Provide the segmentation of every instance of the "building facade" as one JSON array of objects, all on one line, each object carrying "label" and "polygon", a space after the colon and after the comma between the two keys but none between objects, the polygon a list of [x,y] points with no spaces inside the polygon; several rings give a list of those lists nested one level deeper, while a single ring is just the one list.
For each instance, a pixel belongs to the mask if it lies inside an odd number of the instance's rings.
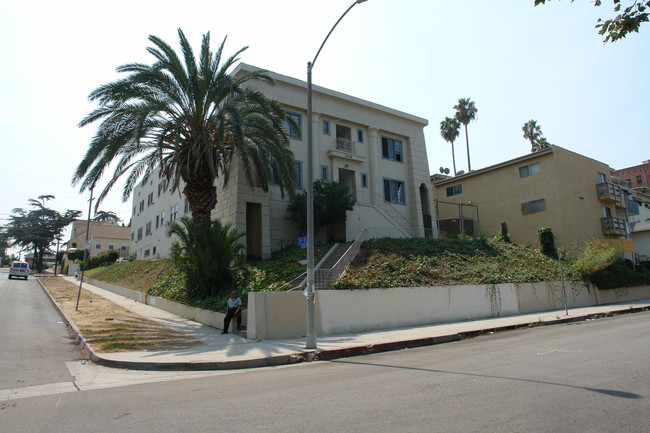
[{"label": "building facade", "polygon": [[551,227],[558,247],[563,247],[575,254],[592,238],[620,238],[628,236],[626,202],[626,190],[621,180],[616,178],[608,165],[551,144],[549,148],[489,167],[451,178],[432,177],[439,225],[442,233],[453,233],[460,225],[455,222],[464,221],[463,227],[472,227],[476,233],[492,235],[502,232],[502,222],[506,224],[512,242],[537,248],[537,233],[540,227]]},{"label": "building facade", "polygon": [[[116,221],[111,220],[102,222],[91,221],[88,240],[90,247],[90,257],[96,257],[113,250],[118,251],[121,257],[127,257],[129,254],[130,241],[129,241],[131,229],[120,224]],[[68,242],[68,249],[83,249],[86,242],[86,232],[88,225],[88,220],[75,220],[72,224],[71,236]]]},{"label": "building facade", "polygon": [[[370,237],[435,235],[431,187],[423,129],[428,120],[318,86],[313,86],[313,156],[314,180],[336,181],[347,185],[356,202],[354,210],[348,213],[346,223],[335,229],[318,234],[317,241],[339,240],[352,241],[366,228]],[[268,192],[250,186],[244,176],[240,176],[237,163],[233,162],[227,184],[221,178],[215,181],[218,202],[212,216],[244,233],[248,256],[267,258],[275,251],[296,243],[298,238],[304,236],[287,217],[288,195],[282,195],[279,187],[271,185]],[[180,189],[172,194],[164,180],[157,175],[136,186],[133,195],[133,214],[131,228],[132,251],[140,258],[168,256],[171,243],[165,232],[165,224],[189,212]],[[275,82],[273,86],[259,82],[250,84],[281,103],[301,129],[288,129],[298,179],[296,193],[301,193],[307,183],[307,87],[304,81],[268,72]],[[253,65],[241,64],[232,72],[236,75],[258,70]]]},{"label": "building facade", "polygon": [[650,160],[646,160],[641,165],[615,170],[614,175],[625,180],[628,188],[632,188],[636,189],[645,188],[646,192],[650,192],[648,190],[650,187]]}]

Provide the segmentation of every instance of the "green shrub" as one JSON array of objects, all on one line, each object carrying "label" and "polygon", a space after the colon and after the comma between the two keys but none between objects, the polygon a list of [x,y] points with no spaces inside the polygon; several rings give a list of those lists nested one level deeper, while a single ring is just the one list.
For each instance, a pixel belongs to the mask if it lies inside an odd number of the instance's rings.
[{"label": "green shrub", "polygon": [[554,235],[550,227],[541,227],[538,231],[538,244],[541,252],[549,257],[553,257],[557,255],[557,252],[555,246],[555,242]]},{"label": "green shrub", "polygon": [[621,255],[621,252],[611,243],[603,239],[592,239],[587,243],[584,251],[578,260],[574,263],[574,268],[587,278],[591,275],[598,271],[606,268],[613,264]]}]

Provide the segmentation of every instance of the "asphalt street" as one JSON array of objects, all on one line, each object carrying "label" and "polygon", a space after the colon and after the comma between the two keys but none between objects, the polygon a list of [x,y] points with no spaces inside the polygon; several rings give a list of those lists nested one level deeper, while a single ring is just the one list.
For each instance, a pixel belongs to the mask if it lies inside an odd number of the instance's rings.
[{"label": "asphalt street", "polygon": [[[358,432],[362,431],[385,432],[469,432],[646,432],[650,423],[650,370],[650,311],[632,314],[569,324],[510,331],[442,345],[343,359],[251,370],[187,375],[169,372],[160,376],[147,372],[125,372],[121,382],[116,371],[112,381],[103,381],[106,369],[75,363],[81,390],[0,402],[2,431],[21,432],[211,432],[220,431],[265,432]],[[84,379],[84,368],[95,373]]]}]

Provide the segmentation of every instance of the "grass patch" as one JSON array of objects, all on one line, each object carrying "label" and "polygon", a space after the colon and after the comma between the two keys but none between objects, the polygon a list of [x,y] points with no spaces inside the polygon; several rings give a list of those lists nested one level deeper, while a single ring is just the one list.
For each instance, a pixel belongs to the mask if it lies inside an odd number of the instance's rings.
[{"label": "grass patch", "polygon": [[142,260],[138,261],[115,263],[109,266],[101,267],[86,271],[85,275],[89,278],[95,279],[145,293],[152,286],[169,275],[173,271],[171,268],[171,259],[166,258],[162,259]]},{"label": "grass patch", "polygon": [[42,283],[68,316],[76,325],[87,340],[96,351],[103,352],[137,351],[150,350],[170,350],[201,345],[201,341],[190,337],[130,311],[82,288],[78,311],[75,310],[78,290],[78,286],[59,277],[41,278]]}]

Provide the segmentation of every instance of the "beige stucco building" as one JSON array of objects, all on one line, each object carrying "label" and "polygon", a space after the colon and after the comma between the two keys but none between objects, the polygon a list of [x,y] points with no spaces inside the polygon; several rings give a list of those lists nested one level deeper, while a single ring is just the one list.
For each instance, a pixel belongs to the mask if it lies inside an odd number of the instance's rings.
[{"label": "beige stucco building", "polygon": [[[120,257],[127,257],[129,254],[129,239],[131,229],[113,220],[103,222],[91,221],[88,241],[90,246],[90,257],[95,257],[113,250],[119,251]],[[68,242],[68,249],[83,249],[86,241],[86,232],[88,224],[88,220],[75,220],[72,224],[71,236]]]},{"label": "beige stucco building", "polygon": [[[473,228],[476,234],[481,233],[493,235],[501,232],[501,223],[505,221],[512,242],[537,248],[537,234],[539,227],[550,226],[555,236],[556,246],[565,248],[575,255],[591,238],[619,238],[627,236],[625,188],[623,181],[612,176],[612,171],[608,165],[552,144],[550,148],[492,166],[451,178],[432,177],[439,225],[442,233],[457,233],[461,220],[466,231]],[[478,209],[478,217],[469,212]]]},{"label": "beige stucco building", "polygon": [[[387,236],[435,235],[431,185],[423,130],[428,120],[328,89],[313,85],[313,113],[314,179],[340,182],[348,186],[356,201],[355,210],[348,212],[346,224],[326,233],[320,233],[317,241],[338,240],[352,241],[366,228],[370,237]],[[216,180],[218,202],[212,216],[244,233],[248,256],[265,258],[282,248],[296,243],[299,237],[304,236],[287,217],[288,195],[282,196],[279,187],[271,185],[269,193],[250,186],[234,163],[226,188],[221,178]],[[168,255],[171,241],[165,234],[165,225],[189,211],[182,195],[178,190],[172,195],[164,180],[154,176],[136,187],[133,194],[133,211],[131,229],[132,250],[138,259]],[[282,104],[300,127],[300,131],[289,130],[298,180],[296,193],[301,193],[307,182],[307,87],[304,81],[269,72],[275,83],[274,87],[260,82],[251,84]],[[240,64],[232,73],[239,74],[257,70],[252,65]]]}]

